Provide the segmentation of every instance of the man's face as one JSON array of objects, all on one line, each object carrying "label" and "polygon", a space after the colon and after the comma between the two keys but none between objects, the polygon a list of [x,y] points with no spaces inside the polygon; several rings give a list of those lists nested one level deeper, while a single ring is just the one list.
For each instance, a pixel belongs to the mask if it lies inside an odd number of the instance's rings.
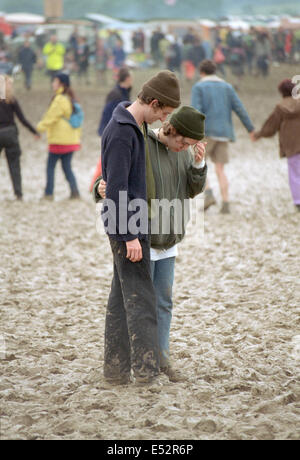
[{"label": "man's face", "polygon": [[133,83],[133,79],[132,75],[129,75],[124,81],[123,83],[124,87],[128,89],[132,87]]},{"label": "man's face", "polygon": [[145,119],[146,123],[150,125],[155,122],[159,120],[162,122],[166,121],[167,117],[174,111],[174,108],[166,106],[165,105],[162,109],[158,106],[158,102],[157,100],[153,100],[149,105],[147,105],[145,113]]}]

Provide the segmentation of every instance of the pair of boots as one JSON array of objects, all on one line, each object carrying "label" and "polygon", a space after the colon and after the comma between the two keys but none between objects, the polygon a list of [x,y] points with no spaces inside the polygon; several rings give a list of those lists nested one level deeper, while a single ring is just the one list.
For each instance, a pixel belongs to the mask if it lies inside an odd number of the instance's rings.
[{"label": "pair of boots", "polygon": [[[205,191],[204,204],[204,211],[205,211],[211,206],[216,204],[217,203],[215,198],[211,189],[209,189]],[[220,211],[220,213],[225,214],[229,214],[230,212],[229,202],[223,202]]]}]

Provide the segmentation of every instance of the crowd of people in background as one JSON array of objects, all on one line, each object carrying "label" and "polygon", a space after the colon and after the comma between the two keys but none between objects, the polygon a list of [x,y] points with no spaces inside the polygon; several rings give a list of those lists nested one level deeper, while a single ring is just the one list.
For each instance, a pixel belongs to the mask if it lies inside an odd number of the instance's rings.
[{"label": "crowd of people in background", "polygon": [[67,71],[71,75],[77,75],[79,82],[88,85],[90,84],[90,79],[89,70],[92,64],[95,68],[100,81],[105,84],[107,81],[106,70],[112,70],[116,76],[119,69],[124,66],[127,55],[124,50],[124,44],[120,34],[114,31],[109,31],[107,36],[104,40],[96,33],[93,38],[79,34],[77,26],[66,42],[61,42],[55,32],[51,32],[46,36],[27,34],[23,37],[23,43],[16,47],[11,43],[5,41],[0,30],[0,73],[10,75],[13,73],[15,68],[19,69],[23,72],[25,87],[30,91],[32,84],[32,73],[35,66],[41,70],[45,69],[52,81],[54,75],[63,70]]},{"label": "crowd of people in background", "polygon": [[30,89],[32,85],[32,73],[35,66],[41,69],[46,68],[47,73],[52,76],[63,69],[72,74],[77,74],[79,81],[86,85],[90,84],[89,70],[92,65],[96,71],[97,81],[107,84],[107,71],[112,70],[115,76],[129,59],[129,67],[151,67],[166,68],[176,73],[178,77],[193,82],[197,76],[197,70],[201,62],[206,59],[213,59],[217,66],[217,72],[225,79],[229,70],[236,78],[236,89],[244,75],[268,77],[271,63],[297,63],[300,59],[300,30],[288,30],[281,28],[273,30],[251,27],[248,31],[217,27],[211,30],[210,39],[204,39],[201,35],[201,31],[194,27],[189,27],[184,34],[174,33],[164,33],[159,26],[149,37],[142,28],[131,32],[131,51],[129,55],[125,50],[125,46],[121,33],[113,30],[108,30],[103,34],[96,31],[94,35],[88,37],[79,33],[79,28],[75,27],[67,42],[61,43],[55,33],[48,35],[24,36],[24,42],[16,49],[12,49],[0,33],[0,72],[9,74],[13,72],[14,66],[19,65],[24,73],[25,88]]},{"label": "crowd of people in background", "polygon": [[171,34],[164,35],[160,29],[154,32],[151,38],[151,53],[156,65],[164,66],[173,71],[182,72],[186,79],[193,81],[195,77],[195,72],[201,62],[206,59],[213,59],[217,65],[218,72],[225,78],[229,67],[233,74],[239,78],[246,74],[256,76],[268,76],[271,63],[292,63],[300,61],[300,30],[293,31],[281,29],[274,31],[269,31],[252,27],[246,32],[242,30],[231,30],[227,28],[215,28],[212,33],[211,40],[203,40],[195,28],[191,27],[182,38]]}]

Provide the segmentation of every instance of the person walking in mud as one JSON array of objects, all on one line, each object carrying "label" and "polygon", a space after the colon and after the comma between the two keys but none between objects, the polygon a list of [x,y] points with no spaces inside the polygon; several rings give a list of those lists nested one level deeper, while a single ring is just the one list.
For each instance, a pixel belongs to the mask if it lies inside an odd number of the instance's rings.
[{"label": "person walking in mud", "polygon": [[32,86],[32,75],[34,67],[35,64],[37,59],[36,54],[30,45],[30,40],[26,39],[23,46],[20,50],[18,56],[18,60],[22,68],[23,74],[24,72],[25,82],[25,89],[30,90]]},{"label": "person walking in mud", "polygon": [[56,75],[52,83],[54,94],[49,107],[42,119],[37,126],[37,130],[41,133],[47,131],[48,145],[47,178],[47,182],[45,190],[44,199],[53,200],[54,194],[54,180],[55,168],[58,160],[61,160],[63,171],[68,182],[71,192],[70,199],[79,198],[79,192],[76,179],[72,169],[71,164],[74,152],[80,150],[80,140],[81,128],[73,128],[69,120],[74,110],[74,105],[76,101],[75,95],[71,87],[70,78],[66,73],[61,73]]},{"label": "person walking in mud", "polygon": [[300,130],[300,101],[297,93],[294,98],[292,93],[296,92],[296,86],[291,79],[285,79],[279,84],[278,89],[282,97],[282,99],[276,106],[259,131],[255,132],[254,139],[255,141],[265,137],[266,138],[272,137],[279,132],[280,154],[280,158],[287,158],[290,190],[294,204],[297,210],[300,211],[300,138],[299,134]]},{"label": "person walking in mud", "polygon": [[0,155],[3,148],[5,151],[11,179],[15,195],[18,200],[22,200],[23,195],[22,188],[21,168],[20,161],[21,151],[18,134],[18,129],[15,120],[15,115],[23,125],[34,135],[35,139],[39,139],[39,134],[25,117],[21,108],[16,98],[13,93],[13,80],[8,76],[0,75],[0,95],[3,99],[0,98]]},{"label": "person walking in mud", "polygon": [[77,67],[77,73],[80,84],[85,78],[85,83],[86,85],[90,85],[89,76],[89,68],[90,50],[89,46],[87,42],[87,38],[83,36],[78,37],[78,42],[77,47],[75,53],[75,59]]},{"label": "person walking in mud", "polygon": [[[175,262],[178,251],[177,246],[183,239],[190,212],[185,201],[193,198],[204,190],[207,172],[204,156],[205,152],[205,145],[199,141],[204,137],[204,116],[192,107],[183,106],[172,115],[169,121],[164,123],[161,128],[148,131],[147,141],[155,183],[156,200],[167,205],[176,201],[178,208],[174,208],[174,216],[170,208],[162,210],[162,214],[157,210],[153,214],[151,225],[151,276],[155,290],[157,302],[158,330],[160,371],[167,375],[171,382],[179,382],[185,380],[184,375],[171,363],[170,354],[170,335],[173,301],[173,289]],[[99,176],[94,187],[94,197],[96,202],[105,197],[106,183]],[[182,213],[182,219],[176,220],[176,213]],[[159,220],[163,215],[164,222]],[[163,228],[166,223],[167,232]]]},{"label": "person walking in mud", "polygon": [[[191,105],[198,110],[206,115],[206,134],[208,141],[206,152],[215,165],[215,170],[218,180],[223,203],[220,212],[227,215],[230,211],[229,200],[229,184],[224,167],[229,161],[228,146],[230,141],[234,141],[235,137],[232,119],[232,112],[235,112],[249,133],[251,139],[253,140],[254,131],[254,127],[241,101],[233,87],[216,75],[216,64],[210,60],[204,60],[200,66],[200,70],[201,80],[192,87]],[[207,180],[204,208],[206,209],[217,202],[216,201],[208,181]]]},{"label": "person walking in mud", "polygon": [[[102,164],[103,178],[107,183],[106,198],[102,212],[102,216],[109,239],[113,255],[114,269],[112,284],[107,306],[105,332],[104,376],[107,381],[114,384],[127,384],[130,380],[131,370],[137,383],[151,383],[159,373],[159,358],[157,320],[155,292],[151,278],[148,219],[149,215],[147,203],[155,198],[155,185],[147,141],[147,125],[159,120],[164,121],[180,104],[180,96],[179,83],[175,75],[169,71],[162,71],[145,83],[137,99],[133,103],[123,102],[118,105],[102,136]],[[147,227],[132,225],[133,212],[129,210],[133,199],[138,201],[141,207],[140,222],[147,222]],[[125,193],[125,200],[121,200],[119,192]],[[114,209],[110,212],[110,204],[114,203]]]},{"label": "person walking in mud", "polygon": [[132,87],[133,79],[133,75],[127,67],[122,67],[118,72],[117,78],[117,82],[113,89],[107,94],[104,108],[103,109],[99,125],[98,132],[99,136],[101,137],[108,123],[111,119],[114,110],[120,102],[125,101],[130,101],[130,96]]}]

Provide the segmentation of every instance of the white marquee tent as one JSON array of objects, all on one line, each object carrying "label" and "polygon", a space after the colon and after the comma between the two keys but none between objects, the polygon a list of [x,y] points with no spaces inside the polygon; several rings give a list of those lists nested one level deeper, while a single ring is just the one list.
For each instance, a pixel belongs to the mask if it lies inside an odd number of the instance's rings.
[{"label": "white marquee tent", "polygon": [[45,19],[43,16],[25,13],[14,13],[12,14],[7,14],[4,16],[6,21],[7,22],[11,24],[21,25],[30,24],[28,25],[35,24],[41,24],[45,23]]}]

